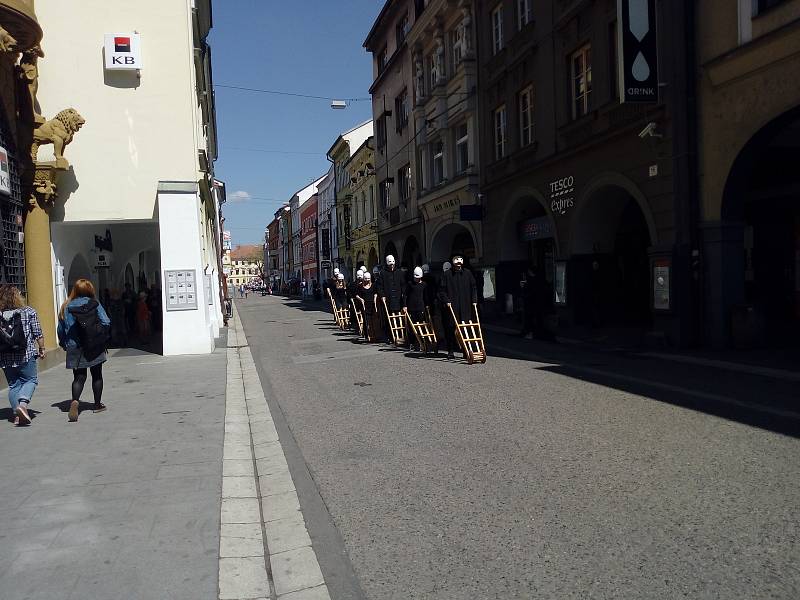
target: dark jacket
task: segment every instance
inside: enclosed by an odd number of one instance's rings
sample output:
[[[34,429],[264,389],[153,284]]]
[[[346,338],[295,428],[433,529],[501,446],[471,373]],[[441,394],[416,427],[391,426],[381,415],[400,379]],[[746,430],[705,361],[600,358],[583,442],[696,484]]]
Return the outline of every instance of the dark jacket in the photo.
[[[427,306],[429,306],[427,299],[428,295],[426,282],[422,281],[418,282],[412,281],[407,284],[404,296],[404,306],[411,312],[424,312]]]
[[[404,305],[405,277],[404,273],[398,269],[391,271],[385,269],[378,275],[377,287],[378,293],[381,297],[385,298],[389,311],[394,312],[400,311]]]
[[[474,320],[473,304],[477,304],[477,291],[475,279],[471,272],[463,268],[459,272],[454,269],[445,272],[440,285],[439,295],[440,301],[443,305],[443,310],[446,314],[450,313],[446,308],[447,303],[452,304],[453,311],[459,321]]]

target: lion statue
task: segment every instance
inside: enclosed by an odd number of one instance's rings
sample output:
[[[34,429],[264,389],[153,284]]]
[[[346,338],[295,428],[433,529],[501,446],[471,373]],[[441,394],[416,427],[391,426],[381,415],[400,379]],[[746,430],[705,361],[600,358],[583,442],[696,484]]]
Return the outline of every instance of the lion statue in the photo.
[[[56,163],[66,163],[63,154],[65,148],[73,139],[74,134],[85,124],[85,119],[73,108],[68,108],[58,113],[55,118],[47,121],[34,130],[34,138],[31,150],[31,155],[34,163],[37,159],[38,152],[40,145],[53,144]]]

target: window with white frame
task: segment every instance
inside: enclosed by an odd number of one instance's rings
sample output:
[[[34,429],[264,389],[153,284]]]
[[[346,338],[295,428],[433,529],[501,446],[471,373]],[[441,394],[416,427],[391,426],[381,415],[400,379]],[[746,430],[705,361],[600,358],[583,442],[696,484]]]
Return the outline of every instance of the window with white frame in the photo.
[[[505,104],[495,110],[494,115],[494,131],[495,153],[495,159],[498,160],[502,158],[506,155],[507,129],[507,117]]]
[[[397,171],[398,194],[400,201],[405,204],[409,200],[411,193],[410,166],[408,164]]]
[[[385,181],[380,182],[379,187],[383,209],[387,211],[390,207],[390,190],[388,182],[384,180]]]
[[[497,54],[504,46],[503,29],[503,7],[502,3],[497,5],[491,14],[492,34],[492,40],[493,54]]]
[[[456,172],[460,174],[466,171],[469,165],[469,143],[468,126],[466,122],[455,127]]]
[[[444,179],[444,145],[443,141],[437,141],[431,144],[432,162],[432,176],[434,185],[441,183]]]
[[[519,115],[520,137],[520,147],[524,147],[530,145],[534,140],[534,121],[533,102],[534,98],[532,85],[527,87],[519,93]]]
[[[517,0],[517,13],[518,29],[521,30],[532,21],[532,0]]]
[[[453,72],[458,67],[463,57],[463,29],[460,23],[450,32],[450,40],[452,51],[452,60]]]
[[[572,113],[573,119],[577,119],[589,113],[591,102],[592,80],[591,51],[591,45],[587,44],[575,52],[571,56],[572,106]]]

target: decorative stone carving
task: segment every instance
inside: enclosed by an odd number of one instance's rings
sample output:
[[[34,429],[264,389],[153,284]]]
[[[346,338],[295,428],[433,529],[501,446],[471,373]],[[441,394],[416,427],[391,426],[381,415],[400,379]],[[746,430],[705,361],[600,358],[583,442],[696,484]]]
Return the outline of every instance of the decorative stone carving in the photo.
[[[462,11],[463,17],[460,26],[462,29],[462,35],[461,39],[462,47],[462,53],[464,57],[471,57],[473,52],[472,35],[472,24],[471,11],[469,6],[463,6]]]
[[[435,40],[436,47],[434,53],[434,60],[436,76],[435,80],[437,83],[441,81],[445,78],[445,58],[444,39],[441,31],[437,33]]]
[[[34,123],[38,126],[45,123],[44,117],[38,112],[37,107],[38,79],[39,76],[38,63],[39,58],[44,58],[44,53],[38,44],[32,48],[22,53],[19,66],[20,72],[20,77],[27,86],[29,91],[31,104],[30,104],[34,117]]]
[[[69,169],[69,164],[63,156],[64,149],[73,139],[74,135],[85,123],[83,117],[73,108],[68,108],[58,113],[55,118],[47,121],[34,131],[34,138],[31,150],[32,161],[37,162],[39,146],[53,144],[57,167],[63,169]]]
[[[7,53],[12,54],[16,52],[17,40],[7,31],[0,25],[0,53]]]
[[[425,75],[422,55],[418,53],[414,56],[415,70],[416,97],[418,101],[425,97]]]
[[[31,208],[35,208],[37,204],[47,211],[54,206],[57,194],[57,180],[63,170],[56,167],[55,163],[49,162],[37,163],[32,188],[32,192],[30,200]]]

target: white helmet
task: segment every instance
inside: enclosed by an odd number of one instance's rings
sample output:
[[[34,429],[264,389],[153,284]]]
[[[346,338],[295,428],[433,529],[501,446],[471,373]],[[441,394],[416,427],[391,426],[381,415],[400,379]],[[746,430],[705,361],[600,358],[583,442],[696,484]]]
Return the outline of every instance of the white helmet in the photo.
[[[445,272],[451,270],[452,266],[450,262],[444,262],[443,267],[443,271]]]
[[[338,275],[337,273],[337,278],[339,281],[343,281],[345,278],[344,274],[343,273],[339,273]]]
[[[376,265],[373,269],[373,274],[378,274],[379,272],[379,267]]]
[[[387,266],[391,266],[395,265],[395,259],[393,255],[387,255],[385,261]]]
[[[372,278],[370,273],[369,272],[365,272],[363,275],[363,280],[366,282],[370,282]]]
[[[420,267],[415,267],[413,274],[415,278],[422,278],[423,276],[423,269]]]
[[[359,270],[356,274],[356,279],[360,280],[363,279],[364,273],[363,271]]]
[[[453,264],[455,265],[459,265],[463,266],[464,262],[464,260],[463,256],[459,255],[455,255],[453,258]]]
[[[426,274],[430,273],[430,266],[428,263],[424,263],[421,268],[424,274]]]
[[[340,269],[338,268],[334,268],[333,274],[336,276],[338,276],[340,273]]]

